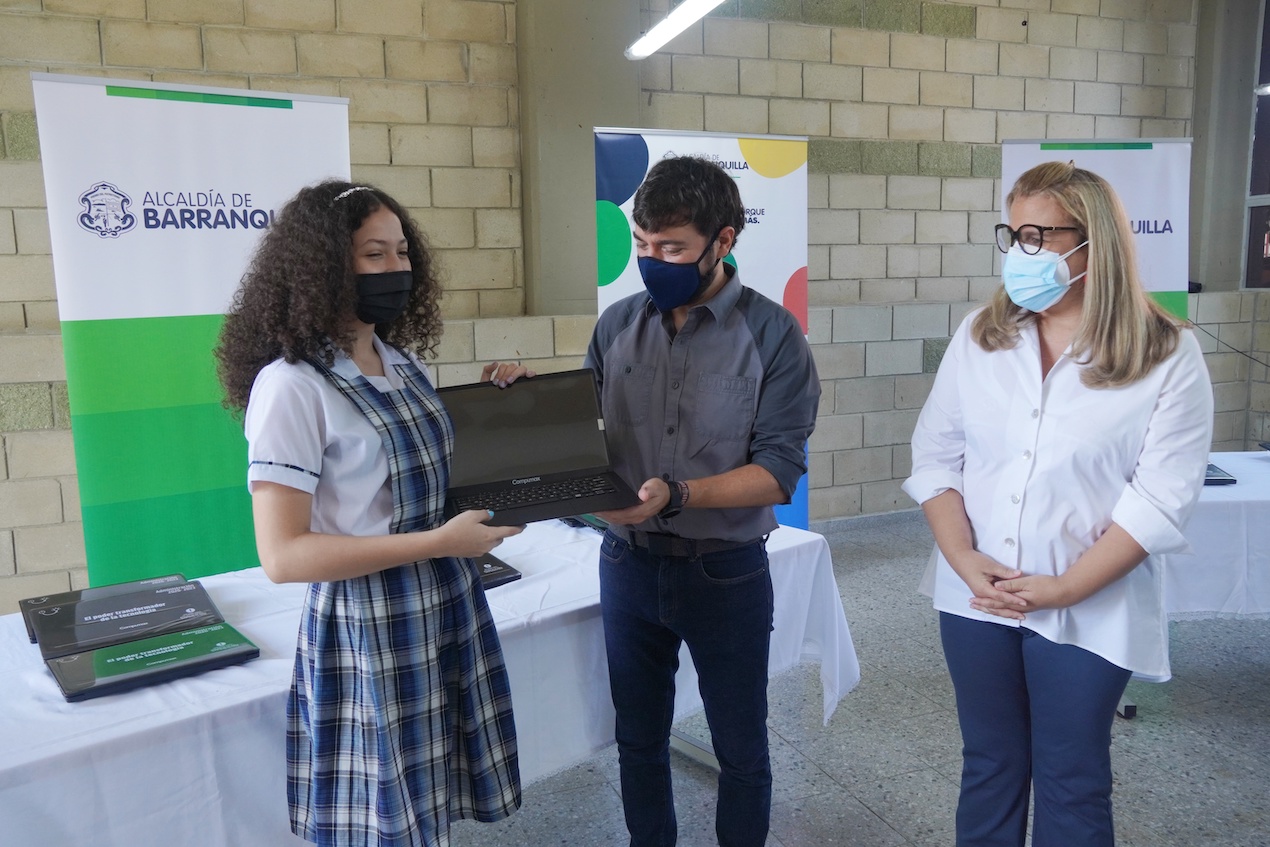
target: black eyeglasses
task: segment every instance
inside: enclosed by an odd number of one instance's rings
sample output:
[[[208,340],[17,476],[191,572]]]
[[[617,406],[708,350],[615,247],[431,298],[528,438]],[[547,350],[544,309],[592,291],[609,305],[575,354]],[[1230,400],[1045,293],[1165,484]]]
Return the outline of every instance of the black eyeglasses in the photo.
[[[1082,228],[1069,226],[1061,227],[1025,224],[1014,230],[1007,224],[1002,223],[995,227],[996,246],[1003,253],[1008,253],[1012,245],[1017,242],[1025,254],[1035,255],[1042,249],[1045,232],[1070,231],[1082,232]]]

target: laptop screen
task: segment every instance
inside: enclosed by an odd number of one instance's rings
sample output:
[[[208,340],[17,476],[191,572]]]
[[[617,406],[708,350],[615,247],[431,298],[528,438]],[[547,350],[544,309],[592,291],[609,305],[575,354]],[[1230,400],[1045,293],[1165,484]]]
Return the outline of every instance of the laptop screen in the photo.
[[[439,394],[455,427],[455,444],[451,459],[450,489],[533,476],[543,476],[589,469],[607,469],[609,463],[592,370],[585,369],[521,379],[504,389],[485,383],[439,389]]]

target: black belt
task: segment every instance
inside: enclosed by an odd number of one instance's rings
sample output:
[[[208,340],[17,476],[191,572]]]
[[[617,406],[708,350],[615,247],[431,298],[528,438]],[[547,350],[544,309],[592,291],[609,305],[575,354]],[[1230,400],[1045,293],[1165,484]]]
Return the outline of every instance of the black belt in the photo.
[[[641,548],[654,555],[694,558],[700,555],[740,548],[762,540],[758,538],[742,541],[737,541],[718,539],[691,539],[667,534],[646,532],[625,527],[610,525],[609,531],[630,545]]]

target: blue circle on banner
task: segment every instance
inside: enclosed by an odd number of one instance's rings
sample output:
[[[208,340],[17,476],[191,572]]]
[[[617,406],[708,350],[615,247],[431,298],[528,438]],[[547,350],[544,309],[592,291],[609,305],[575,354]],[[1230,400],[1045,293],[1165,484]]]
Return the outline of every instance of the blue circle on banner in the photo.
[[[649,157],[647,145],[642,135],[621,133],[595,133],[596,198],[620,206],[635,193],[647,173]]]

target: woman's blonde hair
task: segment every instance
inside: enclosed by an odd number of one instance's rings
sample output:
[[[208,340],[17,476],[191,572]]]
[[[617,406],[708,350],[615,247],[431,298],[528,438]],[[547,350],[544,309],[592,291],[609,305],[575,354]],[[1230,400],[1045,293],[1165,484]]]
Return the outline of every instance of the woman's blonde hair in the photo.
[[[1087,238],[1088,261],[1081,321],[1072,343],[1072,358],[1085,366],[1081,382],[1092,388],[1125,386],[1142,378],[1176,349],[1179,338],[1179,324],[1144,291],[1137,272],[1134,238],[1126,212],[1111,186],[1097,174],[1075,167],[1074,163],[1050,162],[1035,166],[1019,177],[1006,199],[1007,208],[1021,197],[1046,196],[1055,201]],[[987,352],[1012,348],[1017,341],[1019,327],[1036,320],[1036,314],[1013,303],[1001,287],[971,326],[972,339]]]

